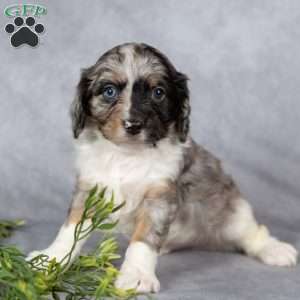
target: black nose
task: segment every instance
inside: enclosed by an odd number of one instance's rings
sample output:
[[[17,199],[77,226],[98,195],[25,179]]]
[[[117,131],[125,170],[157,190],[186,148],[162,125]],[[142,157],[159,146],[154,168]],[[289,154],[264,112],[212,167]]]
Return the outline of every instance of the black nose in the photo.
[[[142,122],[138,120],[129,119],[131,120],[127,120],[123,121],[123,125],[127,133],[128,133],[132,135],[137,135],[135,134],[141,133],[140,132],[142,128]]]

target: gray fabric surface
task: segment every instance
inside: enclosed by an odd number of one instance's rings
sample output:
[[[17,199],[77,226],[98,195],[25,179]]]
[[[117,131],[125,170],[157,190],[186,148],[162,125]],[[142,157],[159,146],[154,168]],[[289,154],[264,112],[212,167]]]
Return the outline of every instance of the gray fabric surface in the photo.
[[[166,53],[179,69],[189,75],[192,104],[192,130],[194,138],[221,158],[227,171],[233,174],[241,189],[254,208],[259,221],[268,225],[273,233],[300,248],[300,143],[299,134],[300,104],[299,100],[300,88],[300,2],[296,0],[212,1],[144,1],[139,0],[125,1],[45,1],[40,2],[48,7],[48,15],[40,19],[47,31],[41,37],[41,45],[34,49],[25,46],[15,49],[10,46],[7,33],[0,30],[0,55],[1,59],[0,76],[0,218],[25,218],[28,225],[17,233],[9,242],[15,243],[25,251],[46,247],[54,237],[65,216],[70,201],[74,179],[72,141],[68,111],[79,76],[79,69],[95,62],[99,55],[112,46],[128,41],[141,41],[154,45]],[[237,254],[208,253],[197,251],[185,251],[160,258],[158,272],[162,289],[155,299],[300,299],[300,265],[292,269],[282,269],[265,266],[253,260]],[[2,15],[0,21],[1,29],[10,20]],[[86,248],[92,248],[98,238],[94,237]],[[13,1],[1,0],[1,9]],[[123,252],[126,243],[121,239]]]

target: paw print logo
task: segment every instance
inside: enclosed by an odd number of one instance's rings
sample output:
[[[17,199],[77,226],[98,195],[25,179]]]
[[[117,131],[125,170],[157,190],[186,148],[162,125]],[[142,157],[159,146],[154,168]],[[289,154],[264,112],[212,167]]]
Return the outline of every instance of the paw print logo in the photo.
[[[12,34],[10,39],[12,47],[17,47],[23,44],[26,44],[32,47],[34,47],[38,45],[39,39],[38,35],[44,32],[45,29],[43,25],[39,23],[37,25],[34,18],[32,17],[27,17],[24,24],[24,19],[21,17],[16,17],[14,20],[14,24],[10,23],[6,25],[5,30],[7,33]]]

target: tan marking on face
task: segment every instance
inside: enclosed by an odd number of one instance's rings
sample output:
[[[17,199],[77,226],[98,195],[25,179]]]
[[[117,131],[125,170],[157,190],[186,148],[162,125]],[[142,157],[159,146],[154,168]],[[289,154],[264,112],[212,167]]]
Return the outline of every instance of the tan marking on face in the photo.
[[[152,74],[148,76],[146,77],[148,78],[146,78],[149,85],[149,86],[153,88],[159,85],[161,85],[161,83],[163,80],[162,74],[158,73],[156,74]]]
[[[109,139],[112,140],[116,139],[124,136],[124,132],[123,128],[122,121],[123,110],[121,102],[117,104],[113,108],[105,123],[101,128],[101,130],[104,136]]]
[[[93,116],[97,117],[99,119],[104,119],[108,112],[107,107],[108,106],[104,104],[101,99],[101,96],[95,96],[97,97],[93,97],[90,102],[90,108],[93,114]]]

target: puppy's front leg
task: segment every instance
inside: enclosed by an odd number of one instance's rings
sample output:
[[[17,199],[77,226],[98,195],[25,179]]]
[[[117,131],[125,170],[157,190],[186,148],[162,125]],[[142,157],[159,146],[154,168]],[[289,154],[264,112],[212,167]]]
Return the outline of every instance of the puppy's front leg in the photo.
[[[119,276],[116,281],[116,287],[126,289],[135,288],[139,292],[158,292],[160,288],[160,284],[155,274],[155,270],[157,262],[158,253],[168,233],[170,223],[174,220],[177,211],[176,192],[176,187],[169,183],[149,188],[145,196],[144,201],[137,215],[135,229],[128,248],[126,252],[124,261],[121,267]]]
[[[88,188],[83,186],[83,184],[77,184],[76,189],[71,206],[69,210],[68,216],[65,222],[60,229],[55,239],[47,249],[41,250],[33,251],[28,255],[27,260],[30,260],[38,255],[43,254],[47,255],[51,259],[56,257],[56,261],[61,261],[70,251],[73,245],[74,241],[74,236],[75,228],[81,218],[84,208],[84,202],[88,195]],[[87,238],[78,241],[72,253],[71,259],[75,257],[79,252]],[[88,219],[83,225],[83,229],[91,223]]]

